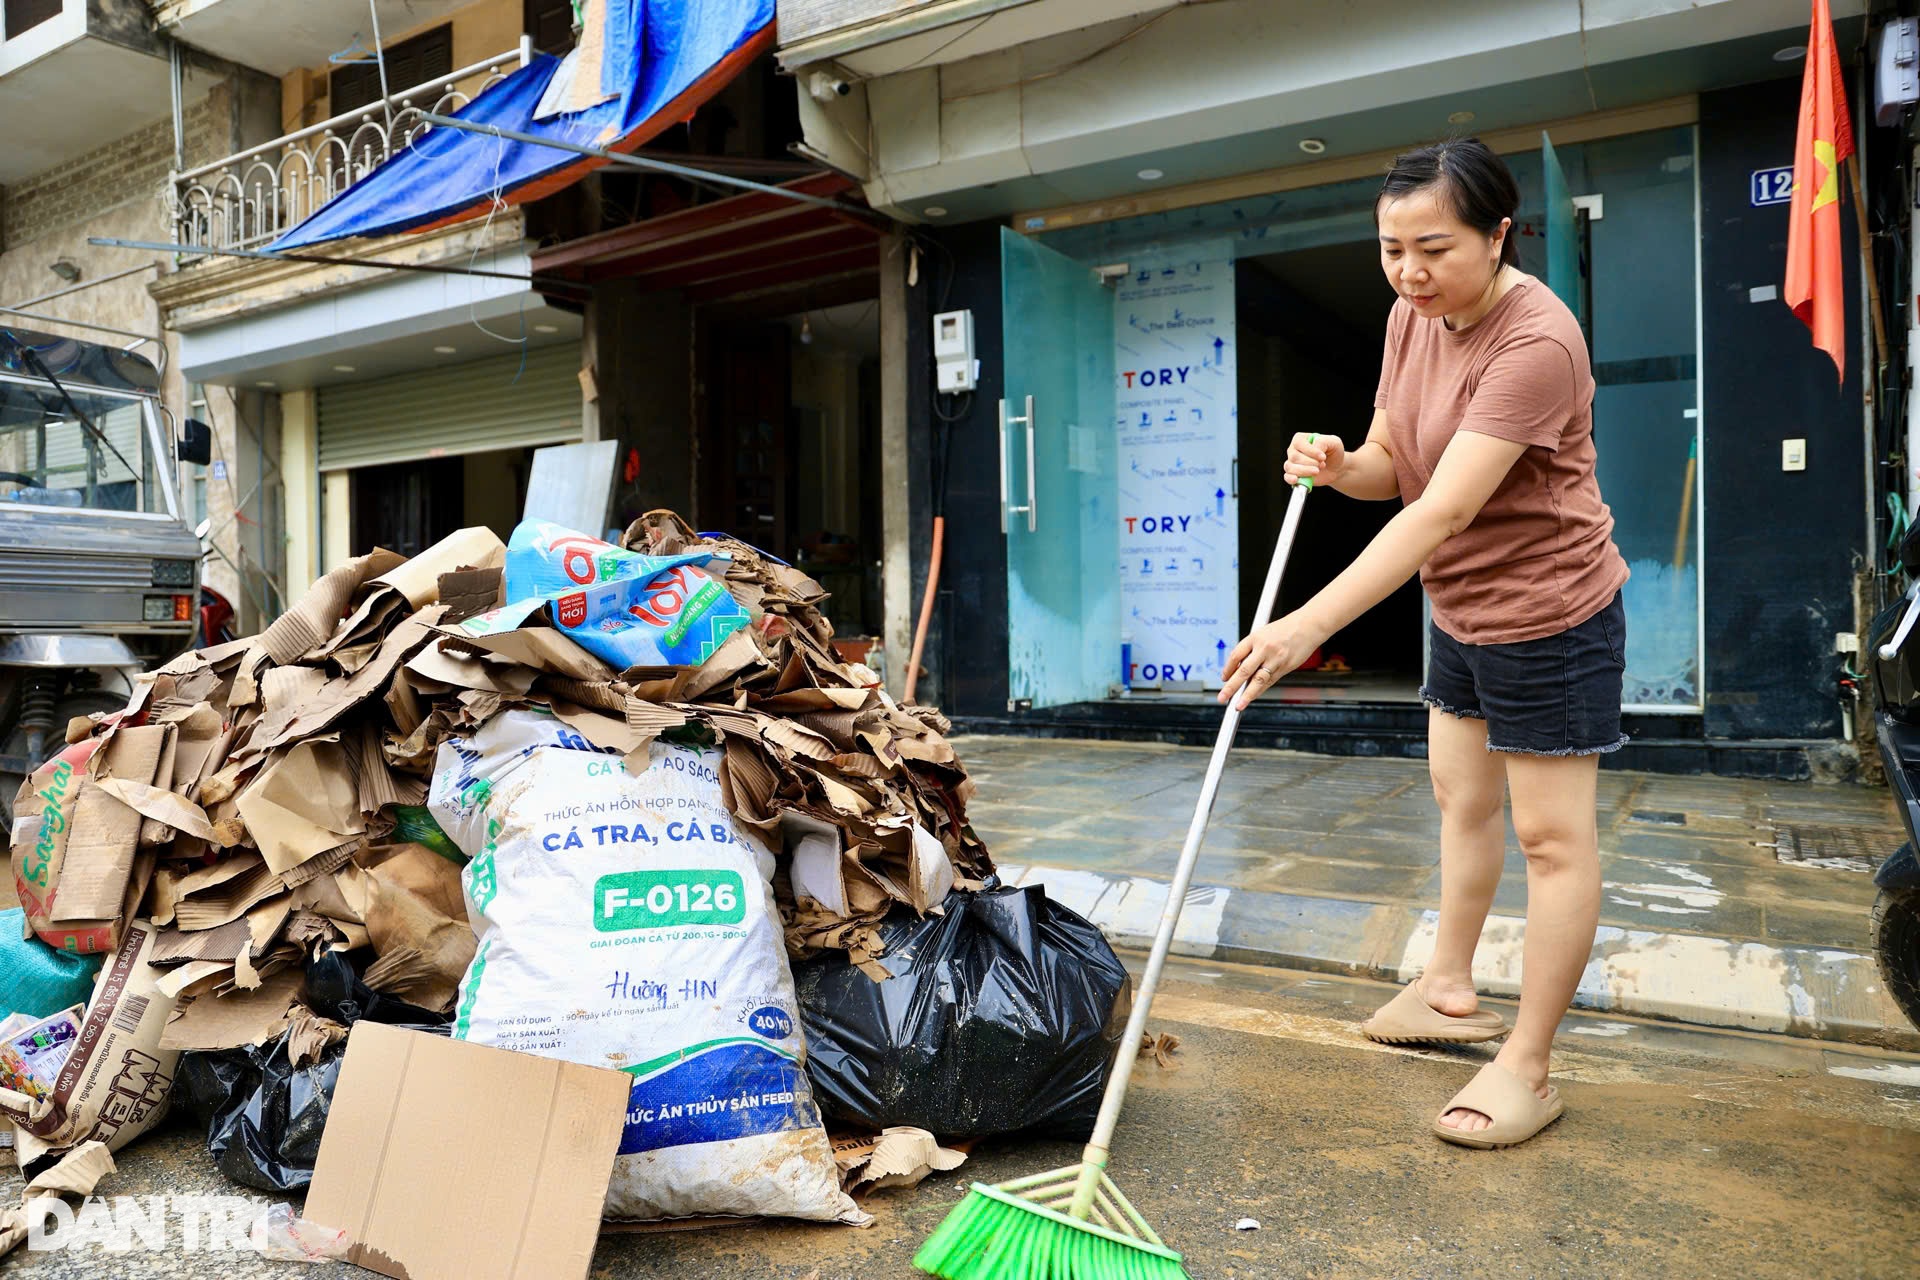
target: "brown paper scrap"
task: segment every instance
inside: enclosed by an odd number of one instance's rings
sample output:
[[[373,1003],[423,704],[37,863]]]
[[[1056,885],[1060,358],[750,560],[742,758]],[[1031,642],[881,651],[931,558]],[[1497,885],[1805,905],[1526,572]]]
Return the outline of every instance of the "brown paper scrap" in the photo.
[[[762,717],[761,732],[764,739],[796,754],[818,761],[830,761],[838,752],[835,744],[820,734],[793,721]]]
[[[556,717],[578,731],[585,740],[595,747],[628,755],[645,748],[657,735],[658,731],[635,726],[626,720],[556,700],[550,706]]]
[[[421,845],[393,846],[381,862],[366,869],[367,901],[364,914],[367,931],[379,958],[364,972],[367,986],[399,996],[438,1013],[451,1008],[460,982],[474,956],[477,940],[467,918],[458,867]]]
[[[229,964],[241,945],[250,945],[251,939],[246,918],[238,918],[208,929],[189,931],[173,928],[159,929],[149,961],[153,966],[165,968],[196,961],[211,961]]]
[[[488,652],[546,673],[592,682],[610,681],[615,674],[612,668],[580,647],[562,633],[529,618],[529,623],[515,630],[473,636],[456,626],[442,626],[442,633],[470,649]]]
[[[347,712],[384,689],[396,668],[436,634],[432,629],[440,617],[441,607],[433,604],[396,626],[382,642],[374,659],[345,680],[328,680],[312,702],[290,717],[263,717],[247,747],[247,756],[254,759],[290,743],[324,733]]]
[[[115,954],[108,958],[95,984],[80,1034],[55,1082],[51,1097],[22,1111],[17,1101],[25,1096],[0,1089],[0,1106],[16,1123],[16,1155],[23,1169],[51,1153],[97,1139],[117,1150],[158,1123],[164,1116],[178,1054],[160,1049],[159,1039],[174,1002],[156,988],[162,973],[146,962],[155,931],[143,920],[129,924]]]
[[[170,790],[166,790],[128,778],[106,778],[99,781],[96,786],[139,814],[171,831],[175,830],[226,848],[221,832],[216,831],[200,806]]]
[[[117,920],[131,876],[142,815],[98,785],[97,779],[114,776],[149,785],[174,729],[168,726],[121,728],[90,760],[88,770],[94,780],[83,786],[75,800],[72,822],[49,909],[50,919],[57,923]]]
[[[401,565],[404,558],[382,548],[349,561],[319,578],[293,608],[274,622],[257,638],[261,649],[275,665],[289,663],[330,638],[362,584]]]
[[[389,766],[384,750],[383,731],[370,721],[354,727],[345,737],[353,748],[351,763],[356,784],[358,809],[361,814],[374,814],[389,805],[421,802],[414,797],[419,789],[416,782],[397,779]]]
[[[506,546],[491,529],[484,526],[474,526],[457,530],[379,578],[380,583],[399,589],[414,610],[439,601],[439,581],[442,575],[464,568],[494,568],[504,564]]]
[[[694,668],[680,696],[683,700],[692,701],[732,680],[752,668],[771,668],[753,637],[751,628],[742,628],[733,632],[703,664]]]
[[[917,1185],[933,1172],[947,1172],[962,1166],[968,1157],[964,1152],[942,1147],[930,1132],[917,1128],[902,1126],[884,1129],[879,1135],[837,1139],[832,1147],[848,1191],[869,1191]]]
[[[446,623],[454,624],[494,608],[503,602],[503,574],[501,568],[464,568],[439,575],[438,586],[440,602],[447,606]]]
[[[330,679],[326,671],[317,667],[296,665],[275,667],[266,671],[259,682],[264,717],[268,720],[290,719],[317,698]]]
[[[317,855],[283,873],[282,878],[289,888],[296,888],[312,880],[336,871],[350,863],[354,854],[362,845],[360,838],[356,837],[341,845]]]
[[[74,1148],[56,1163],[32,1179],[24,1188],[21,1205],[0,1213],[0,1257],[10,1252],[28,1239],[32,1225],[42,1217],[33,1202],[43,1198],[67,1196],[84,1197],[90,1195],[107,1175],[117,1169],[105,1143],[89,1141]]]
[[[316,1013],[305,1005],[295,1004],[289,1013],[288,1038],[287,1051],[291,1066],[297,1069],[309,1062],[317,1060],[328,1048],[344,1041],[348,1033],[348,1027]]]
[[[235,856],[185,877],[179,886],[180,896],[175,906],[175,925],[184,932],[211,929],[235,921],[262,902],[286,889],[283,880],[254,853]]]
[[[200,995],[177,1006],[161,1035],[160,1048],[171,1050],[211,1051],[264,1044],[288,1028],[290,1013],[302,988],[303,976],[295,969],[270,976],[254,989],[221,996]]]
[[[177,999],[183,996],[203,994],[213,986],[216,980],[231,975],[232,963],[230,959],[225,961],[207,960],[189,961],[166,971],[165,976],[159,979],[157,988],[165,997]]]
[[[289,872],[312,857],[331,850],[364,831],[357,784],[346,752],[337,740],[310,740],[297,743],[268,764],[238,796],[238,810],[268,867],[276,873]]]
[[[1169,1069],[1177,1068],[1178,1064],[1173,1060],[1174,1053],[1179,1049],[1181,1042],[1178,1036],[1164,1032],[1157,1034],[1148,1032],[1143,1034],[1138,1056],[1143,1058],[1151,1057],[1159,1067]]]
[[[527,693],[538,673],[529,667],[515,663],[458,652],[448,652],[436,644],[428,644],[407,661],[406,670],[425,678],[459,688],[478,690],[520,697]]]

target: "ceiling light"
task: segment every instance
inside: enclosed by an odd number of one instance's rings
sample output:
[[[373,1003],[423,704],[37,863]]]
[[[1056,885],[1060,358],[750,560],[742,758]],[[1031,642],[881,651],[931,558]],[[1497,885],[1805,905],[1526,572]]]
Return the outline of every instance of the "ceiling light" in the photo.
[[[929,206],[924,209],[924,213],[927,217],[938,218],[946,216],[948,211],[944,206]]]
[[[449,355],[457,353],[457,347],[449,345],[436,345],[433,349],[436,354]]]
[[[550,324],[536,324],[532,326],[535,333],[550,334],[559,332],[558,326]]]
[[[74,263],[63,258],[49,264],[49,270],[57,276],[70,284],[78,281],[81,277],[81,269]]]
[[[1475,118],[1475,113],[1470,110],[1461,110],[1450,113],[1447,118],[1449,124],[1462,125],[1472,122]]]
[[[332,367],[334,372],[351,374],[356,371],[356,367],[352,365],[342,364],[337,364]]]
[[[273,389],[277,387],[277,383],[270,380],[263,380],[255,382],[255,387],[263,389]]]
[[[1157,168],[1147,168],[1139,170],[1137,176],[1141,181],[1157,181],[1165,176],[1164,171]]]
[[[1805,57],[1807,48],[1803,45],[1794,45],[1781,48],[1772,54],[1772,60],[1784,63],[1796,61]]]
[[[1311,155],[1320,155],[1326,151],[1327,145],[1324,140],[1317,138],[1307,138],[1299,141],[1298,145],[1300,150]]]

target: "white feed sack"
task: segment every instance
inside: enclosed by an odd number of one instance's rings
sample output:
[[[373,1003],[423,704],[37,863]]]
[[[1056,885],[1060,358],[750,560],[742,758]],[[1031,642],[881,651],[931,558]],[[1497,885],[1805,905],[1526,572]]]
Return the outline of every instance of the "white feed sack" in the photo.
[[[774,860],[754,836],[735,825],[723,802],[715,751],[654,742],[648,769],[629,775],[618,754],[598,752],[563,722],[536,710],[498,714],[469,740],[448,739],[439,749],[429,802],[439,824],[473,859],[464,872],[465,896],[480,943],[459,991],[455,1038],[629,1072],[634,1078],[627,1119],[605,1206],[608,1218],[638,1220],[701,1215],[762,1215],[864,1223],[868,1219],[840,1189],[836,1165],[804,1072],[805,1048],[771,886]]]

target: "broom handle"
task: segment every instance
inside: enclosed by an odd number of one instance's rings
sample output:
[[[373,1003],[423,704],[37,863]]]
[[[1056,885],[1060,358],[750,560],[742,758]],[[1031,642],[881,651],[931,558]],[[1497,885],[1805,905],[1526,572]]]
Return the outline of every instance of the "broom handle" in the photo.
[[[1119,1117],[1157,987],[1167,959],[1197,860],[1208,820],[1241,715],[1237,706],[1230,701],[1222,722],[1149,957],[1119,1048],[1090,1143],[1083,1152],[1082,1172],[1069,1213],[1077,1219],[1085,1219],[1091,1207],[1098,1174],[1106,1165],[1109,1144]],[[1312,482],[1305,479],[1294,487],[1252,625],[1256,631],[1270,621],[1284,570]]]
[[[1672,563],[1676,571],[1684,565],[1687,545],[1686,535],[1688,530],[1697,474],[1697,440],[1691,444],[1683,484],[1682,504],[1677,524]]]

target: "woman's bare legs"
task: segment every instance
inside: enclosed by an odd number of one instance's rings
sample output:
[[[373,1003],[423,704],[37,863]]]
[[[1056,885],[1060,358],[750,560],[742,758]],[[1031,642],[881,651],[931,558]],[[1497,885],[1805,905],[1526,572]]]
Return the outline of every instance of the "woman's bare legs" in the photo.
[[[1520,1004],[1514,1028],[1494,1060],[1545,1097],[1553,1037],[1573,998],[1590,957],[1599,911],[1601,888],[1597,843],[1597,755],[1552,757],[1495,752],[1495,758],[1504,762],[1510,792],[1515,831],[1527,861],[1528,900]],[[1474,1111],[1449,1111],[1441,1122],[1468,1132],[1487,1127],[1491,1121]],[[1446,874],[1443,807],[1443,886]],[[1443,887],[1443,922],[1447,903]]]
[[[1486,722],[1430,710],[1429,767],[1435,796],[1441,812],[1441,902],[1435,951],[1417,986],[1432,1008],[1452,1016],[1468,1015],[1478,1009],[1472,972],[1474,953],[1501,875],[1505,841],[1504,805],[1507,776],[1504,758],[1486,750]]]

